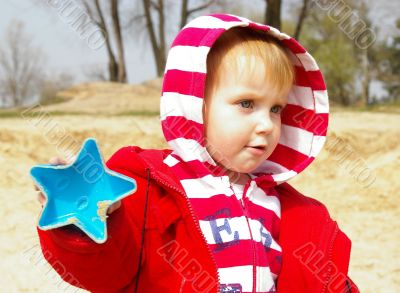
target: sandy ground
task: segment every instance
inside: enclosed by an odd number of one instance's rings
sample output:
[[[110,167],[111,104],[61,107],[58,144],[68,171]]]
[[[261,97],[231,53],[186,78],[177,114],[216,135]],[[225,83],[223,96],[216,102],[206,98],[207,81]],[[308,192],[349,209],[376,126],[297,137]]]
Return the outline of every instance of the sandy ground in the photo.
[[[359,286],[362,292],[400,292],[400,230],[398,226],[400,210],[399,200],[400,184],[398,173],[400,154],[400,114],[337,112],[332,115],[328,142],[325,149],[310,168],[292,181],[293,185],[306,194],[317,198],[327,205],[332,215],[351,239],[353,243],[350,268],[350,275]],[[40,208],[36,200],[28,170],[35,164],[47,162],[49,158],[55,155],[65,156],[73,146],[79,147],[86,137],[95,137],[98,141],[105,158],[124,145],[139,145],[146,148],[159,148],[165,146],[157,117],[119,116],[108,117],[83,115],[34,118],[28,115],[24,118],[0,118],[0,201],[2,225],[0,227],[0,286],[2,292],[77,292],[74,288],[68,286],[59,279],[43,260],[38,245],[35,228]]]
[[[159,95],[162,83],[162,79],[155,79],[139,84],[125,84],[106,82],[99,82],[82,84],[72,87],[67,90],[58,93],[58,96],[67,100],[67,102],[46,106],[46,111],[59,111],[73,113],[106,114],[106,115],[124,113],[135,111],[136,112],[159,112]]]

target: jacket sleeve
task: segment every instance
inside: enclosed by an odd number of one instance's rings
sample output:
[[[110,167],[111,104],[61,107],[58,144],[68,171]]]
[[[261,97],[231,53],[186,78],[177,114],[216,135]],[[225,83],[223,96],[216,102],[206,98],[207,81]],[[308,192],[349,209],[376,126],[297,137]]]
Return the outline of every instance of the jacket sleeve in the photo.
[[[358,293],[360,292],[356,284],[352,281],[348,275],[348,269],[350,261],[351,242],[349,238],[339,229],[337,236],[333,245],[332,254],[332,261],[335,267],[333,268],[335,273],[332,279],[329,284],[328,288],[331,292],[350,293]]]
[[[279,239],[282,249],[283,256],[282,261],[282,269],[278,278],[278,293],[291,292],[321,292],[344,293],[359,293],[358,289],[348,276],[348,270],[350,259],[351,241],[339,228],[336,222],[332,220],[326,207],[317,200],[303,195],[287,183],[283,183],[277,187],[282,209],[280,237]]]
[[[140,215],[134,218],[135,212],[131,210],[132,204],[128,203],[138,198],[143,191],[143,187],[144,178],[136,178],[138,185],[138,189],[136,193],[122,200],[122,205],[108,217],[107,222],[108,239],[104,244],[98,244],[93,241],[75,226],[68,226],[46,231],[37,229],[42,251],[45,258],[62,279],[74,286],[82,288],[92,292],[118,292],[131,287],[136,275],[138,266],[141,237]],[[128,176],[133,177],[129,172],[118,169],[118,155],[107,162],[109,168]]]

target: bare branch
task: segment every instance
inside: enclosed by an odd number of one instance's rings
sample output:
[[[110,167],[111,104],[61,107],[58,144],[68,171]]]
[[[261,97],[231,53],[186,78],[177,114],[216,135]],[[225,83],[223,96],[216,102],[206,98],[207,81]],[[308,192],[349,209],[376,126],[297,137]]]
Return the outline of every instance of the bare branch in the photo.
[[[127,78],[127,76],[125,66],[125,61],[123,43],[120,25],[119,14],[118,7],[119,9],[119,0],[112,0],[111,3],[111,14],[114,34],[116,46],[117,47],[118,65],[118,81],[121,82],[126,82]]]
[[[98,0],[95,0],[95,3],[96,11],[99,17],[99,19],[98,23],[100,24],[100,28],[104,30],[105,31],[107,36],[109,35],[105,20],[100,4]],[[84,0],[83,2],[85,2]]]
[[[295,40],[299,40],[300,35],[301,31],[304,21],[307,16],[307,14],[309,7],[309,0],[303,0],[303,4],[296,27],[294,35]]]
[[[114,53],[113,53],[110,41],[110,35],[106,25],[105,19],[100,5],[99,0],[95,0],[95,5],[98,16],[99,14],[100,22],[100,28],[104,30],[106,34],[105,42],[106,44],[107,53],[109,60],[108,66],[109,72],[109,80],[112,81],[117,81],[118,79],[118,65],[115,58]]]
[[[139,24],[143,22],[145,23],[145,15],[143,14],[137,14],[139,15],[134,15],[128,19],[124,26],[122,27],[125,29],[130,27],[139,23]]]
[[[187,22],[187,21],[191,14],[195,13],[195,12],[203,10],[207,8],[217,2],[214,0],[210,0],[203,4],[191,9],[188,8],[188,0],[182,0],[181,5],[181,15],[180,28],[183,28]]]
[[[82,1],[82,5],[84,6],[86,12],[90,18],[91,19],[94,21],[99,22],[99,21],[95,19],[93,12],[91,8],[87,2],[86,1]]]
[[[85,11],[85,12],[88,16],[91,21],[99,28],[105,31],[106,31],[103,26],[102,22],[98,15],[95,15],[95,14],[93,10],[87,2],[87,1],[82,0],[81,2],[84,7]]]
[[[190,15],[198,11],[203,10],[207,8],[215,2],[215,0],[211,0],[202,5],[199,5],[199,6],[192,9],[189,9],[188,11],[188,15]]]
[[[44,60],[44,56],[41,50],[33,46],[31,38],[26,35],[24,30],[24,26],[22,22],[11,22],[7,30],[6,40],[2,44],[0,51],[0,81],[1,99],[8,102],[10,106],[22,106],[26,101],[34,96],[39,94],[40,90],[40,85],[43,79],[44,72],[43,68]]]
[[[151,7],[155,9],[155,10],[159,12],[160,11],[160,7],[159,4],[153,1],[150,1]]]

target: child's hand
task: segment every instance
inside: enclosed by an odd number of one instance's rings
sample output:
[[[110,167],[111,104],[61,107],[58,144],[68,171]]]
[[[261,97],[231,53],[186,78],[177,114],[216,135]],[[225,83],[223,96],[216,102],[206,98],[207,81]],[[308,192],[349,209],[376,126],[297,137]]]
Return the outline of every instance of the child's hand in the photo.
[[[54,157],[49,160],[49,162],[50,164],[55,165],[65,165],[70,162],[68,162],[65,160],[61,158],[57,157]],[[35,184],[34,187],[37,193],[37,199],[42,206],[42,208],[45,202],[46,202],[46,198],[45,197],[38,187]],[[116,210],[121,206],[121,202],[119,201],[117,201],[108,208],[107,213],[110,214]]]

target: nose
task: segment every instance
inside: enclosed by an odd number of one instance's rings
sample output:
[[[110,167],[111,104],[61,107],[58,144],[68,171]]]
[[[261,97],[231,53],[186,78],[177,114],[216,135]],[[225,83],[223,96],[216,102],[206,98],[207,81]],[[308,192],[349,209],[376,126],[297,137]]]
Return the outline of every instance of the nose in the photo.
[[[269,114],[268,114],[262,113],[264,114],[259,115],[256,125],[256,133],[259,134],[269,134],[273,129],[273,123]]]

